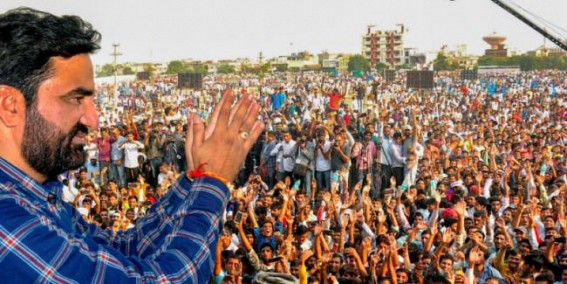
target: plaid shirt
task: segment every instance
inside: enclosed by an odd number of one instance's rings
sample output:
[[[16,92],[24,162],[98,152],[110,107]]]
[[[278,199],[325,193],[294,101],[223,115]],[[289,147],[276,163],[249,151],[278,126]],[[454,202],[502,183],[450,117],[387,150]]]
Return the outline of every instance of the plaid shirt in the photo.
[[[0,157],[0,268],[0,279],[20,283],[159,283],[173,282],[206,283],[212,274],[215,259],[211,255],[216,247],[220,226],[220,216],[228,201],[229,192],[225,185],[216,179],[200,178],[191,182],[183,175],[172,187],[169,193],[151,208],[147,215],[140,219],[134,228],[114,235],[108,230],[102,230],[98,226],[86,223],[74,208],[61,200],[62,184],[56,180],[42,185]]]

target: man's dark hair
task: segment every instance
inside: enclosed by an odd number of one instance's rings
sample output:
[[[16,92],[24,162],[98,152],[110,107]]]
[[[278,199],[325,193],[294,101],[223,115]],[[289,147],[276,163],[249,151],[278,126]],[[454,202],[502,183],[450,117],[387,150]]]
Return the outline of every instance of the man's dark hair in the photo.
[[[476,199],[477,204],[481,205],[485,207],[490,204],[488,202],[488,201],[485,197],[481,196],[477,196]]]
[[[544,258],[543,254],[537,251],[534,251],[527,255],[524,259],[525,266],[526,265],[532,265],[536,271],[539,271],[543,266],[545,261]]]
[[[447,278],[439,274],[432,274],[427,276],[426,277],[424,282],[430,284],[450,284],[451,282],[446,279]]]
[[[454,263],[454,259],[451,255],[447,254],[443,254],[439,259],[439,263],[446,259],[450,260],[453,264]]]
[[[552,273],[540,273],[535,279],[536,282],[544,282],[549,284],[553,284],[555,281],[554,282],[554,277]]]
[[[57,56],[67,58],[84,53],[92,53],[99,49],[101,35],[88,23],[76,16],[58,16],[28,8],[20,7],[0,15],[0,85],[7,85],[15,88],[22,92],[25,98],[27,107],[35,101],[37,91],[41,83],[51,76],[50,58]]]
[[[512,249],[507,250],[506,255],[506,257],[520,255],[520,253],[518,249],[514,248]]]

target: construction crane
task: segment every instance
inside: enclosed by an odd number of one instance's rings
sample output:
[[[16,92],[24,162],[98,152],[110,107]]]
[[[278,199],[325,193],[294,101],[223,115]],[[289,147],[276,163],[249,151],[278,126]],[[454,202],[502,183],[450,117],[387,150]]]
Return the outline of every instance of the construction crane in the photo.
[[[565,42],[551,34],[543,28],[538,25],[509,5],[505,3],[500,0],[490,0],[520,20],[552,42],[554,43],[565,51],[567,51],[567,45]]]

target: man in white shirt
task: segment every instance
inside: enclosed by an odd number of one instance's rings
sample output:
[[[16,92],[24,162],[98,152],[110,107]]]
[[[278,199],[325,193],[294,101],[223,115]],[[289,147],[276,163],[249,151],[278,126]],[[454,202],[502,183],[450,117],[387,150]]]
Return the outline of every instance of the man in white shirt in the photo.
[[[326,137],[326,133],[321,133],[318,137],[316,142],[315,151],[315,158],[316,162],[315,167],[315,176],[317,183],[317,188],[320,189],[330,190],[331,168],[331,143]]]
[[[283,171],[284,175],[283,178],[288,177],[293,181],[293,169],[295,164],[296,148],[295,146],[297,142],[293,140],[290,132],[286,131],[283,134],[283,141],[276,147],[281,155],[281,162],[280,167],[283,167]]]

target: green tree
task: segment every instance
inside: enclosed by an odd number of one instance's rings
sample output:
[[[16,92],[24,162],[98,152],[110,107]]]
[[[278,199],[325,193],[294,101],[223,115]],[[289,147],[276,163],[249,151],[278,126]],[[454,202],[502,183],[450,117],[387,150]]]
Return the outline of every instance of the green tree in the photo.
[[[167,67],[166,74],[173,74],[186,73],[188,70],[184,63],[183,62],[178,60],[174,60],[174,61],[169,62]]]
[[[567,57],[553,56],[541,57],[530,55],[516,55],[518,56],[504,57],[483,56],[479,58],[478,63],[479,66],[519,66],[522,71],[528,71],[546,69],[552,69],[567,70]]]
[[[122,71],[123,74],[126,75],[131,75],[135,74],[134,69],[133,71],[132,67],[128,66],[126,67],[124,67]]]
[[[194,64],[190,66],[188,71],[192,73],[195,73],[204,74],[204,75],[208,73],[208,68],[206,65],[202,64]]]
[[[254,69],[251,65],[244,63],[243,62],[240,66],[240,72],[244,74],[254,73],[255,70]]]
[[[153,74],[156,70],[156,69],[153,65],[149,63],[145,63],[144,65],[143,63],[143,70],[146,72],[150,72],[148,73]]]
[[[366,58],[361,55],[354,55],[349,58],[348,66],[348,70],[351,71],[355,71],[357,70],[365,72],[369,70],[370,66],[369,62]]]
[[[448,70],[450,69],[450,65],[448,61],[447,62],[447,57],[441,52],[440,51],[437,55],[436,59],[434,61],[434,69],[435,71]]]
[[[396,69],[397,70],[403,69],[407,70],[411,69],[411,66],[408,64],[402,64],[404,65],[397,66]]]
[[[381,62],[378,62],[375,67],[375,70],[379,72],[382,72],[384,70],[389,69],[389,65],[386,64]]]
[[[103,77],[112,76],[114,73],[114,68],[112,64],[104,64],[100,70],[97,74],[97,77]]]
[[[260,76],[264,76],[265,74],[269,73],[271,68],[270,63],[266,63],[262,65],[257,69],[257,71],[256,75]]]
[[[227,64],[222,64],[217,67],[217,72],[220,74],[228,74],[236,72],[234,66]]]
[[[276,67],[276,71],[279,72],[286,72],[288,69],[288,64],[276,64],[275,67]]]

